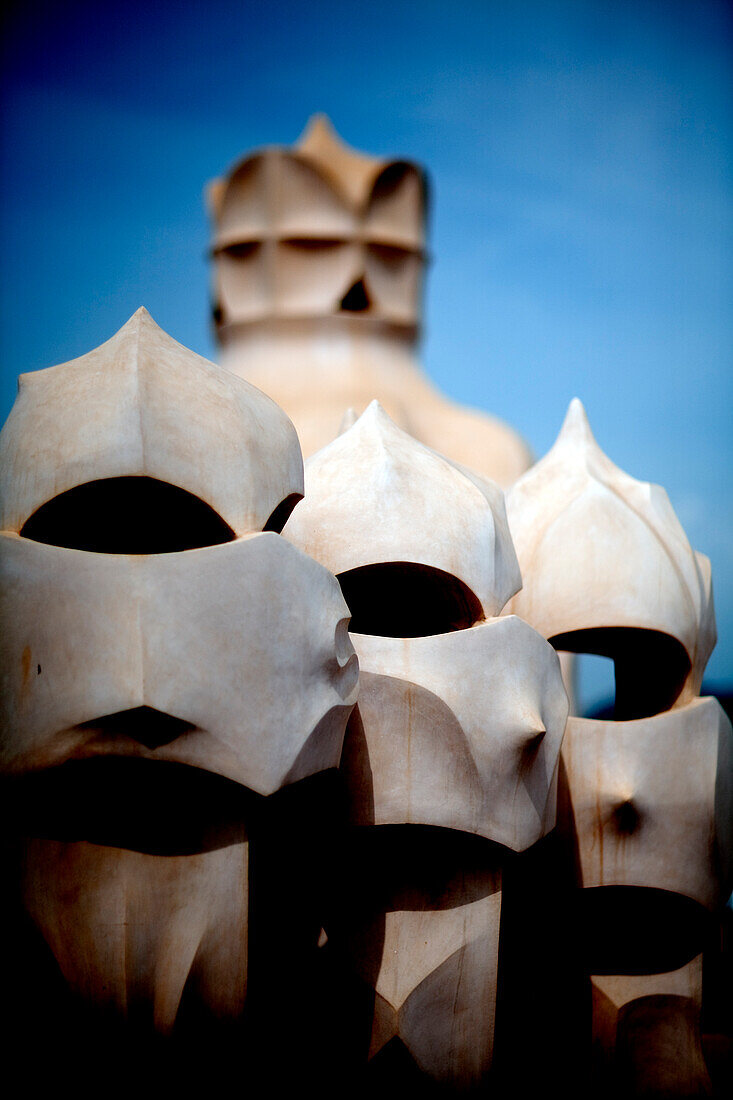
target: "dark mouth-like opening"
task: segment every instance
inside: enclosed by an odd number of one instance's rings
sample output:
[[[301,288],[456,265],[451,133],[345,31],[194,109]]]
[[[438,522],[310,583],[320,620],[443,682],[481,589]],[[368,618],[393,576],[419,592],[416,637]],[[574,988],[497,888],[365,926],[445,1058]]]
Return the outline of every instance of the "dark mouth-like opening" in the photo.
[[[342,592],[351,612],[350,630],[356,633],[386,637],[407,638],[436,635],[469,628],[485,618],[480,603],[470,588],[457,578],[439,569],[407,562],[389,562],[365,566],[341,573],[338,577]]]
[[[367,293],[363,278],[359,278],[349,289],[340,302],[340,310],[348,312],[366,312],[370,307],[371,303]]]
[[[351,834],[353,865],[357,869],[353,888],[367,909],[400,910],[443,910],[470,903],[495,891],[497,883],[496,875],[502,864],[502,848],[487,839],[460,831],[435,826],[402,824],[356,827]]]
[[[113,554],[155,554],[177,552],[225,543],[235,540],[235,532],[210,505],[186,490],[154,478],[141,476],[125,476],[95,480],[72,488],[49,500],[28,518],[20,533],[23,537],[42,543],[72,549]]]
[[[584,654],[593,654],[613,660],[615,675],[615,699],[587,716],[624,721],[652,716],[670,709],[679,696],[690,671],[691,663],[687,652],[678,640],[662,632],[638,628],[616,627],[604,627],[581,630],[559,634],[549,639],[556,650]]]
[[[701,904],[690,898],[665,890],[631,886],[603,886],[577,891],[574,926],[587,972],[591,974],[644,974],[665,973],[679,969],[702,952],[710,932],[711,916]]]
[[[161,855],[186,855],[220,848],[247,840],[247,822],[262,799],[259,795],[220,775],[183,764],[111,755],[71,761],[44,771],[3,780],[2,789],[4,828],[7,833],[71,842],[79,841]]]
[[[194,725],[174,716],[147,706],[142,706],[113,713],[81,723],[77,729],[93,735],[96,742],[101,743],[123,739],[137,742],[152,750],[171,743],[179,737],[195,729]]]

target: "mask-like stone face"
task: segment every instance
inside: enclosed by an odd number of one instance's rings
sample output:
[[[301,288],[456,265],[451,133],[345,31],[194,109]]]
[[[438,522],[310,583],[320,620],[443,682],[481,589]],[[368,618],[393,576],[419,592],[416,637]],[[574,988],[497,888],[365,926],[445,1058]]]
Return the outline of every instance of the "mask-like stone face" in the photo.
[[[559,822],[568,867],[577,887],[567,899],[566,922],[572,930],[572,951],[584,973],[592,976],[594,1070],[599,1088],[612,1079],[618,1095],[666,1095],[673,1080],[675,1095],[703,1095],[709,1090],[700,1041],[701,953],[709,935],[710,913],[727,898],[731,885],[731,761],[733,753],[731,726],[715,700],[696,698],[706,662],[716,640],[709,561],[692,550],[662,488],[631,479],[598,449],[579,401],[573,401],[555,446],[509,491],[507,509],[525,584],[510,606],[562,650],[600,654],[614,659],[616,676],[615,721],[570,717],[562,749]]]
[[[267,1008],[269,985],[257,960],[269,958],[273,984],[307,988],[296,975],[316,948],[323,837],[346,723],[357,694],[358,664],[347,630],[348,610],[333,575],[276,535],[302,491],[302,460],[293,427],[276,405],[248,384],[179,347],[141,310],[111,341],[77,361],[26,377],[0,441],[3,463],[0,545],[3,620],[0,760],[7,818],[17,851],[19,928],[31,924],[46,943],[65,984],[64,1023],[74,1033],[74,1004],[90,1007],[95,1024],[124,1019],[130,1033],[171,1032],[183,1020],[240,1020],[253,1001]],[[299,901],[283,905],[283,880]],[[267,1046],[266,1022],[258,1047]]]
[[[27,377],[1,438],[6,482],[0,514],[6,531],[0,535],[4,599],[2,763],[5,771],[33,770],[92,755],[146,755],[208,769],[263,794],[338,762],[341,734],[358,673],[347,631],[347,609],[331,575],[272,533],[254,533],[282,521],[302,491],[302,461],[292,425],[274,403],[243,381],[193,355],[165,335],[142,309],[111,341],[80,359]]]
[[[733,847],[730,828],[733,817],[733,737],[728,719],[715,698],[705,697],[651,718],[622,723],[576,718],[569,719],[562,752],[566,772],[579,861],[580,885],[586,888],[635,887],[674,893],[713,910],[730,896]]]
[[[370,1058],[386,1067],[400,1048],[417,1073],[452,1086],[474,1086],[488,1077],[492,1059],[501,900],[502,845],[522,851],[555,825],[556,767],[568,708],[557,659],[549,644],[517,617],[495,618],[521,583],[504,513],[503,498],[497,488],[418,443],[395,426],[375,402],[364,415],[306,465],[306,494],[283,533],[337,574],[352,614],[351,629],[361,668],[360,701],[347,730],[341,769],[347,784],[356,847],[354,883],[346,884],[343,920],[334,922],[333,944],[341,944],[360,980],[374,990]],[[408,1087],[398,1064],[390,1070]]]
[[[419,168],[404,161],[390,162],[354,153],[337,138],[324,119],[316,119],[293,151],[272,148],[248,157],[209,189],[209,203],[215,226],[216,320],[220,327],[270,318],[301,318],[345,315],[415,329],[418,323],[424,254],[425,180]]]
[[[521,584],[499,489],[424,447],[394,425],[375,401],[357,422],[306,464],[307,497],[288,522],[284,534],[338,576],[352,614],[351,628],[362,671],[362,699],[347,748],[348,773],[353,784],[352,813],[358,823],[435,825],[472,832],[521,851],[553,827],[556,767],[567,710],[555,654],[537,633],[515,618],[492,619]],[[369,772],[371,791],[363,782]]]
[[[713,915],[731,891],[733,800],[733,731],[717,700],[707,696],[652,717],[622,723],[570,717],[564,738],[560,825],[574,854],[579,889],[570,909],[575,948],[592,983],[594,1071],[599,1083],[611,1074],[621,1095],[668,1095],[673,1081],[680,1095],[705,1095],[711,1090],[701,1046],[702,952],[710,940]]]
[[[185,553],[134,557],[85,553],[42,545],[11,535],[0,535],[4,623],[2,658],[5,676],[0,760],[6,772],[51,767],[68,760],[101,755],[134,756],[192,765],[226,777],[267,796],[286,784],[338,764],[344,727],[355,697],[359,669],[347,631],[348,612],[330,573],[272,533],[255,534],[229,544]]]
[[[538,634],[512,615],[445,635],[405,639],[352,634],[362,671],[358,720],[363,728],[369,751],[359,750],[356,732],[351,733],[348,748],[348,772],[355,823],[376,825],[404,823],[439,826],[473,833],[518,851],[529,847],[554,826],[558,756],[568,709],[553,652]]]
[[[514,485],[507,496],[507,513],[524,581],[523,590],[513,598],[509,610],[521,616],[559,649],[612,656],[616,664],[616,718],[640,718],[688,701],[698,693],[704,667],[716,640],[709,562],[693,552],[662,488],[631,479],[605,456],[592,437],[582,405],[576,399],[571,405],[561,432],[552,450]]]

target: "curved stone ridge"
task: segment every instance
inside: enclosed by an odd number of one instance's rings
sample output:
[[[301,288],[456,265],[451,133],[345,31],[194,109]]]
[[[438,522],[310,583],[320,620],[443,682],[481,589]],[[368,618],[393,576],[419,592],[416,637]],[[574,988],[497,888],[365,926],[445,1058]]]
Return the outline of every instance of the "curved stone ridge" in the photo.
[[[693,669],[681,701],[695,695],[716,637],[712,602],[709,562],[692,549],[663,488],[634,479],[616,466],[601,450],[593,436],[581,401],[572,400],[559,435],[549,453],[517,481],[507,494],[507,514],[524,581],[524,587],[509,607],[547,637],[597,627],[630,627],[659,631],[679,640],[688,655]]]
[[[503,496],[499,488],[429,449],[396,426],[375,400],[354,424],[309,460],[306,466],[306,498],[295,510],[284,530],[284,535],[337,574],[363,566],[389,562],[409,562],[441,570],[463,582],[479,599],[485,616],[496,615],[522,583],[506,519]]]
[[[348,609],[330,573],[275,534],[268,531],[214,547],[187,552],[135,557],[86,553],[43,545],[12,535],[0,534],[0,561],[3,621],[8,624],[2,643],[2,662],[7,674],[0,715],[2,769],[13,772],[50,767],[69,760],[104,754],[141,756],[195,766],[220,774],[266,796],[289,782],[338,765],[345,724],[357,696],[358,664],[347,630]],[[154,743],[135,712],[144,707],[169,717],[165,740]]]
[[[0,436],[0,529],[18,532],[39,507],[65,491],[99,479],[135,476],[154,478],[185,490],[209,504],[238,536],[262,529],[275,509],[286,499],[303,495],[302,456],[293,424],[272,400],[250,384],[183,347],[160,329],[143,307],[109,340],[79,359],[19,377],[19,394]]]

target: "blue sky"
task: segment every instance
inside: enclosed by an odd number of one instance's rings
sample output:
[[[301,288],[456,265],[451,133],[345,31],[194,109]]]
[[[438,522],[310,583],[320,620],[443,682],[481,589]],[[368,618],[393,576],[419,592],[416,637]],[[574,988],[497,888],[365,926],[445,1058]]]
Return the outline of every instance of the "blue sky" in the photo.
[[[208,325],[207,229],[201,186],[253,145],[294,142],[312,111],[326,110],[348,142],[373,153],[409,156],[427,165],[432,177],[431,252],[424,359],[430,375],[452,396],[501,415],[521,431],[540,455],[551,445],[571,396],[582,397],[601,447],[630,474],[665,485],[693,544],[713,559],[720,642],[708,668],[710,680],[733,679],[733,500],[731,194],[733,31],[730,9],[723,1],[467,2],[276,3],[48,2],[29,0],[7,18],[4,43],[0,319],[0,415],[12,404],[16,374],[69,359],[104,341],[143,303],[173,337],[207,356],[216,354]]]

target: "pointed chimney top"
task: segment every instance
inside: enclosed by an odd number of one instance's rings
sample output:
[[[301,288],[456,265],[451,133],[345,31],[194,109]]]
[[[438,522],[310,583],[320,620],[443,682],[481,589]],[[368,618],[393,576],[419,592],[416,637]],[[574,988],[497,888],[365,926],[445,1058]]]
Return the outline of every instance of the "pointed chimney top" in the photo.
[[[373,181],[385,162],[380,158],[358,152],[340,138],[327,115],[318,112],[310,118],[295,147],[299,153],[315,164],[331,181],[333,185],[345,193],[349,201],[355,204],[360,203],[371,187]]]

